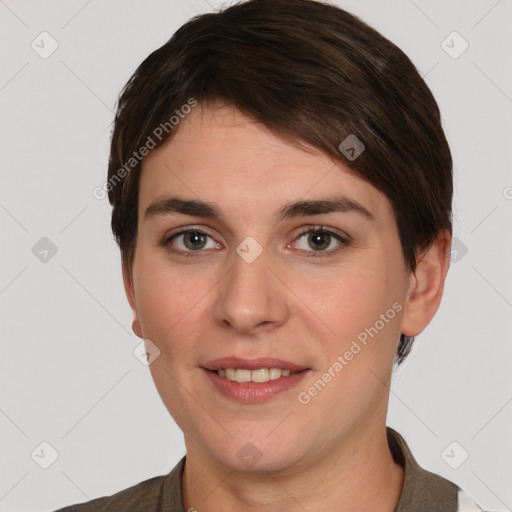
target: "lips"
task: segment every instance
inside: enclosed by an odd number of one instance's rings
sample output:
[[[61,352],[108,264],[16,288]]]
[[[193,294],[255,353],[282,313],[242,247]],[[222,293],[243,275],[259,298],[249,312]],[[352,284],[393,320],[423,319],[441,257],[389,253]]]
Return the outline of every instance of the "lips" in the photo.
[[[225,397],[238,402],[247,403],[261,403],[274,398],[291,390],[296,386],[311,372],[308,368],[301,371],[293,372],[286,376],[281,376],[274,380],[270,380],[262,382],[246,381],[240,382],[231,380],[225,377],[220,376],[219,373],[225,371],[221,369],[216,371],[202,368],[202,370],[209,381],[218,392]],[[249,372],[252,370],[245,369],[236,371]],[[239,359],[237,364],[241,364]],[[273,365],[277,360],[273,360]],[[217,365],[216,362],[213,366]]]
[[[299,372],[308,369],[308,366],[301,365],[288,361],[282,359],[263,357],[252,359],[247,359],[233,356],[229,357],[220,358],[210,361],[203,365],[203,368],[212,371],[216,371],[220,369],[225,370],[231,368],[252,370],[256,370],[264,368],[279,368],[282,370],[288,370],[291,372]]]

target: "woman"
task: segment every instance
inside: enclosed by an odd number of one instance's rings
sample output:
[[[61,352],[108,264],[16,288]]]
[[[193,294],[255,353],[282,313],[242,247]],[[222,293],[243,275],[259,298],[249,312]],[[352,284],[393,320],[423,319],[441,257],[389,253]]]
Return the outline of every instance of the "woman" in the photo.
[[[373,29],[340,8],[311,0],[249,0],[214,14],[204,14],[188,22],[140,65],[121,94],[113,132],[108,177],[104,188],[113,207],[112,228],[121,250],[125,290],[134,314],[133,331],[144,340],[148,363],[162,401],[184,434],[187,454],[169,474],[151,479],[119,492],[66,510],[222,511],[369,510],[408,512],[480,510],[467,494],[450,481],[422,469],[415,461],[403,437],[385,425],[393,364],[400,364],[438,309],[448,268],[451,238],[452,162],[435,98],[403,52]]]

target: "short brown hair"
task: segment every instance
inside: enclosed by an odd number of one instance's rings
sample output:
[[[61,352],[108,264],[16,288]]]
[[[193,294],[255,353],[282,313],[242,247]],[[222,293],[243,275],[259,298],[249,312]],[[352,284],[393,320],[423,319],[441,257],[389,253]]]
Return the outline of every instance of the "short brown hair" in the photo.
[[[418,251],[429,248],[440,228],[452,229],[452,157],[441,123],[439,108],[431,92],[411,61],[398,47],[355,16],[333,5],[313,0],[247,0],[218,12],[198,15],[179,28],[169,41],[152,53],[141,63],[120,94],[113,128],[108,173],[108,196],[113,209],[111,226],[123,259],[131,270],[136,247],[138,195],[141,160],[131,157],[152,139],[154,148],[173,135],[180,126],[170,124],[170,118],[192,99],[200,104],[219,101],[232,105],[261,123],[284,140],[307,144],[340,161],[385,194],[393,206],[404,259],[408,268],[414,273]],[[364,152],[353,161],[341,152],[339,146],[350,135],[355,135],[365,146]],[[395,362],[401,363],[410,350],[414,338],[402,334]],[[154,137],[155,128],[164,126],[165,136]]]

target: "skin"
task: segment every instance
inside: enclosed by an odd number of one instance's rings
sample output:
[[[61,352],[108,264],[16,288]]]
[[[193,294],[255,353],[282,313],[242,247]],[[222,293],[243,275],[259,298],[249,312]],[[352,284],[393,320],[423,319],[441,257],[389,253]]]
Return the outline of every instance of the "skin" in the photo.
[[[349,168],[317,151],[308,152],[275,136],[263,126],[230,106],[197,106],[182,122],[172,138],[144,158],[140,185],[137,245],[132,268],[123,262],[124,287],[134,314],[133,329],[139,337],[150,340],[162,351],[149,368],[163,402],[184,433],[187,455],[182,488],[185,510],[213,511],[396,510],[403,482],[403,469],[393,461],[386,439],[386,419],[393,360],[401,334],[418,335],[430,321],[439,307],[449,263],[450,234],[443,230],[429,250],[419,255],[416,273],[410,273],[404,262],[392,206],[386,196],[351,172]],[[212,359],[233,355],[249,358],[276,357],[309,367],[310,371],[297,386],[260,404],[245,404],[222,396],[211,383],[200,367]],[[396,301],[403,307],[306,406],[297,397],[315,383],[366,327],[372,326]],[[327,198],[333,194],[346,196],[364,206],[375,218],[371,221],[354,212],[339,212],[277,220],[276,213],[288,201]],[[166,195],[215,202],[222,211],[222,219],[173,214],[144,218],[147,206]],[[347,245],[327,236],[320,252],[301,230],[320,226],[351,237]],[[249,235],[262,247],[262,254],[250,264],[237,254],[236,247]],[[180,234],[163,247],[160,241],[190,226],[205,233],[202,249],[192,252],[190,236]],[[258,448],[261,458],[250,469],[236,455],[249,441]],[[306,257],[321,252],[324,257]]]

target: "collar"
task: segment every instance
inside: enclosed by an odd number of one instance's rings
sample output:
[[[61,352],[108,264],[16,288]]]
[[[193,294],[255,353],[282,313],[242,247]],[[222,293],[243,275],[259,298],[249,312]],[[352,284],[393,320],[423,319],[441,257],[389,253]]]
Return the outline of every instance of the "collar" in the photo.
[[[395,512],[436,512],[440,510],[444,512],[456,512],[458,504],[458,486],[438,475],[423,469],[416,461],[403,437],[398,432],[387,426],[387,435],[389,447],[395,461],[404,467],[404,481],[398,505]]]

